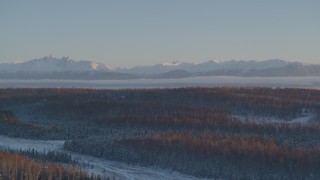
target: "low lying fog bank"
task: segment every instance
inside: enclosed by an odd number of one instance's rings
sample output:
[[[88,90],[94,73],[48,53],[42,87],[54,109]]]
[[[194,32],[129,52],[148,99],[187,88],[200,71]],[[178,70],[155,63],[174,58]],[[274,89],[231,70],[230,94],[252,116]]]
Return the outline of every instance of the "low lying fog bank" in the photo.
[[[243,77],[221,76],[208,76],[206,77],[196,77],[176,79],[147,79],[125,80],[4,80],[0,80],[0,88],[105,88],[110,89],[133,88],[168,88],[191,87],[217,87],[221,86],[230,87],[269,87],[292,88],[303,88],[320,89],[320,77]]]

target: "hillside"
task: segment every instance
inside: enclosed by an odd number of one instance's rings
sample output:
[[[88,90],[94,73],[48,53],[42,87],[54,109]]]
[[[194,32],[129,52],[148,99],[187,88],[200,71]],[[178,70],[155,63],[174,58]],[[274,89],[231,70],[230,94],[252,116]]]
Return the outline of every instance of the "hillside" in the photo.
[[[313,179],[320,176],[318,169],[320,163],[319,139],[320,125],[319,121],[320,113],[320,94],[319,90],[297,89],[241,88],[191,88],[169,89],[133,89],[109,90],[87,89],[0,89],[0,134],[15,137],[35,139],[58,140],[64,140],[63,148],[68,151],[93,156],[102,160],[116,161],[142,167],[159,168],[168,171],[173,171],[199,178],[234,179],[238,178],[247,179],[276,179],[280,177],[284,179]]]

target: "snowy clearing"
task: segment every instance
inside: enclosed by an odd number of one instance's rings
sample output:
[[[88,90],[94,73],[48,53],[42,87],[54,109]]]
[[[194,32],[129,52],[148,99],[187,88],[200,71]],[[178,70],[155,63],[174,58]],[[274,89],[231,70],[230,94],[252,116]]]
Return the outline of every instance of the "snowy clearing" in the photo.
[[[308,113],[303,116],[295,118],[290,120],[278,119],[274,117],[269,117],[253,116],[249,116],[233,115],[231,116],[242,121],[250,121],[260,123],[282,123],[295,124],[299,124],[303,125],[305,124],[312,123],[314,119],[315,115],[312,113]]]
[[[12,149],[19,149],[23,150],[34,149],[41,152],[45,150],[65,152],[71,154],[72,158],[77,160],[81,163],[90,164],[90,167],[86,166],[85,169],[88,173],[96,173],[102,175],[102,177],[105,175],[119,179],[132,179],[147,180],[154,179],[152,180],[163,179],[169,180],[180,179],[200,179],[190,176],[181,174],[177,172],[171,172],[162,170],[129,165],[128,164],[114,161],[110,161],[101,159],[64,150],[63,145],[64,141],[52,141],[36,140],[17,138],[11,138],[7,136],[0,136],[0,146],[5,147]]]

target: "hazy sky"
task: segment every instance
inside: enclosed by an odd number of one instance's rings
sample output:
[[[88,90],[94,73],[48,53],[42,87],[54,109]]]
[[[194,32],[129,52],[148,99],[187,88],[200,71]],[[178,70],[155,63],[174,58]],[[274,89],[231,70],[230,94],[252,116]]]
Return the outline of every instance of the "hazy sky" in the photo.
[[[85,0],[19,0],[0,0],[0,62],[13,62],[38,58],[52,54],[57,57],[68,56],[75,60],[86,59],[116,66],[131,66],[139,64],[147,65],[171,61],[202,62],[212,59],[220,60],[239,59],[249,60],[253,59],[260,60],[278,58],[288,60],[294,60],[311,63],[320,63],[320,0],[314,0],[178,0],[97,0],[93,1]]]

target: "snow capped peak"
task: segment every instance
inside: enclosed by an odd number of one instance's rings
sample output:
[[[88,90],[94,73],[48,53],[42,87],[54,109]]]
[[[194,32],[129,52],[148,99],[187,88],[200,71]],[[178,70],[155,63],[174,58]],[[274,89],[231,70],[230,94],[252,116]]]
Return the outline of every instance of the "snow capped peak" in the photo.
[[[7,64],[0,66],[0,71],[5,72],[37,72],[41,73],[62,72],[68,72],[66,71],[75,72],[79,72],[100,71],[111,71],[108,67],[101,63],[95,63],[97,62],[83,60],[79,61],[75,61],[71,59],[67,56],[65,56],[61,58],[57,58],[50,55],[39,59],[35,59],[28,61],[15,63]]]
[[[73,60],[68,56],[64,56],[60,59],[68,62],[74,62],[74,60]]]
[[[166,62],[161,64],[164,66],[177,66],[183,63],[179,61],[174,61],[172,62]]]
[[[218,60],[214,59],[216,60],[210,60],[206,62],[208,62],[217,64],[225,62],[225,60]]]
[[[217,60],[211,60],[201,63],[192,63],[177,61],[169,62],[148,66],[137,66],[130,68],[123,68],[109,67],[101,63],[85,60],[76,61],[67,56],[57,58],[50,55],[41,58],[23,62],[7,63],[0,64],[0,73],[50,73],[73,72],[77,73],[82,72],[98,72],[111,72],[124,73],[141,76],[150,75],[157,75],[167,73],[166,76],[177,75],[177,73],[185,75],[188,74],[193,76],[204,75],[222,75],[245,76],[255,76],[300,75],[298,74],[307,75],[315,75],[320,74],[320,65],[305,64],[298,62],[291,62],[278,59],[273,59],[261,61],[253,60],[229,60],[225,61]]]
[[[177,61],[166,63],[158,64],[151,66],[136,66],[132,68],[119,70],[121,72],[132,73],[142,75],[154,74],[158,74],[165,73],[170,71],[181,70],[191,73],[200,74],[214,74],[225,75],[229,74],[236,75],[242,75],[248,73],[258,74],[264,72],[281,71],[278,69],[284,69],[288,67],[286,66],[291,66],[291,69],[303,67],[303,64],[299,62],[289,62],[279,59],[272,59],[268,60],[261,61],[253,60],[229,60],[225,61],[217,60],[211,60],[201,63],[189,63]],[[286,71],[281,73],[286,74]],[[272,74],[266,73],[271,76]],[[317,69],[312,71],[318,71]]]
[[[95,70],[97,69],[99,65],[97,63],[93,62],[91,62],[91,68]]]
[[[195,65],[206,64],[218,64],[224,61],[214,60],[210,60],[205,62],[200,63],[196,63]]]

